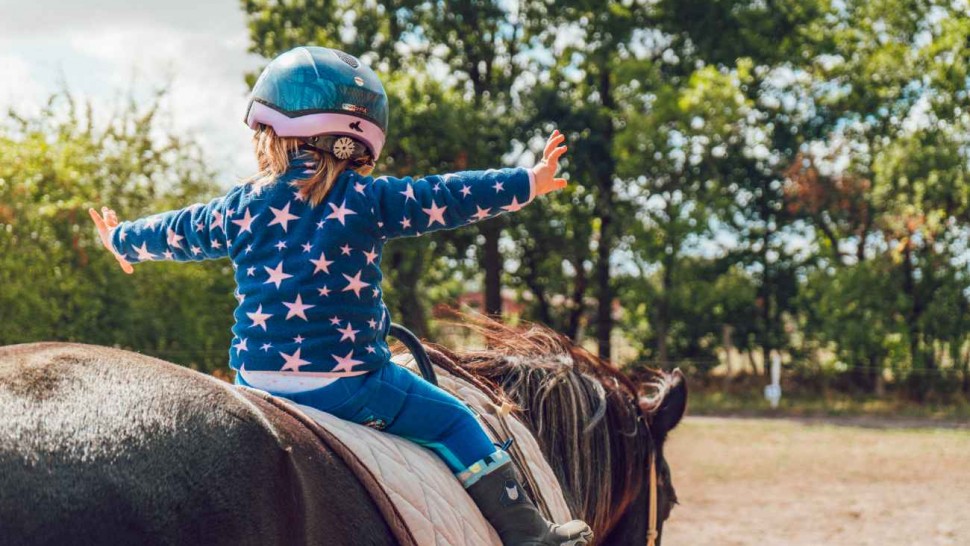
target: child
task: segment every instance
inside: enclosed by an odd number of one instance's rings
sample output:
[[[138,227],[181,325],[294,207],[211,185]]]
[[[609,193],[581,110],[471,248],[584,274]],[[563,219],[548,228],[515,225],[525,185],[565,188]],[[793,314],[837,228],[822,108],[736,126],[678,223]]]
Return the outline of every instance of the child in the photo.
[[[105,245],[129,274],[133,263],[149,260],[197,260],[230,257],[235,271],[238,304],[229,356],[239,384],[255,387],[355,422],[410,439],[433,450],[450,467],[507,545],[586,545],[593,533],[581,520],[557,526],[545,520],[521,488],[520,478],[507,453],[495,447],[467,407],[453,396],[391,362],[385,338],[391,321],[381,296],[381,254],[385,240],[453,228],[522,208],[537,196],[562,188],[567,181],[554,177],[560,157],[566,150],[558,130],[549,137],[541,163],[531,170],[520,168],[413,178],[369,177],[384,144],[388,115],[387,97],[376,74],[354,57],[325,47],[300,47],[278,56],[267,66],[253,88],[246,120],[252,130],[260,174],[213,201],[120,224],[111,209],[89,210]]]

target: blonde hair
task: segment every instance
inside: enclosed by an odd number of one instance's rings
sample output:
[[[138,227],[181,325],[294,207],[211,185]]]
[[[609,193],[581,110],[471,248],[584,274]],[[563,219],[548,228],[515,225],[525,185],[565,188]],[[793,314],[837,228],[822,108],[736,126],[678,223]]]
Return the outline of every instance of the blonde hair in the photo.
[[[246,182],[253,184],[253,189],[258,192],[272,184],[289,169],[290,155],[298,150],[304,142],[300,137],[281,137],[276,134],[272,127],[260,124],[253,136],[253,141],[259,172]],[[293,181],[301,195],[307,197],[313,206],[319,205],[326,197],[338,176],[349,168],[365,176],[374,171],[374,160],[369,156],[342,160],[327,152],[309,147],[309,153],[314,157],[317,167],[313,174],[307,178]]]

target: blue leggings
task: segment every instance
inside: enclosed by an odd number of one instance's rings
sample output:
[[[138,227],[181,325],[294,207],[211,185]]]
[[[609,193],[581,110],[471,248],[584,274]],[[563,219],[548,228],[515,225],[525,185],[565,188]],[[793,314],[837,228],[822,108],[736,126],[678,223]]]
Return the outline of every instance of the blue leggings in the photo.
[[[342,378],[325,387],[313,390],[278,395],[302,404],[312,407],[344,419],[376,428],[413,441],[434,451],[456,475],[474,464],[496,453],[497,449],[467,406],[452,395],[428,382],[403,367],[390,363],[365,375]],[[237,373],[236,383],[248,386]]]

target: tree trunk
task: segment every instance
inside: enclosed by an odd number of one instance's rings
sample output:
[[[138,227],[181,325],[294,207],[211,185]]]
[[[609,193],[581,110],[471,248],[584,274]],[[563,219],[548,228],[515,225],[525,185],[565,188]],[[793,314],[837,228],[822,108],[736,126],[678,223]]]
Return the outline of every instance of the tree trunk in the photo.
[[[600,358],[611,359],[611,335],[613,327],[612,307],[613,292],[610,274],[610,262],[613,246],[612,220],[614,196],[613,191],[613,180],[615,173],[615,166],[611,151],[613,139],[612,115],[614,108],[608,62],[601,63],[599,78],[599,89],[603,107],[607,117],[603,126],[602,135],[604,151],[599,166],[601,170],[598,177],[598,197],[596,205],[596,215],[600,223],[600,230],[595,269],[598,298],[597,321],[597,331],[598,351]]]
[[[393,320],[402,324],[421,338],[425,338],[429,336],[428,318],[422,298],[422,293],[418,286],[424,270],[424,251],[407,253],[408,249],[396,248],[391,251],[389,259],[394,272],[394,283],[397,305],[394,314]]]
[[[576,277],[573,288],[572,301],[573,305],[568,320],[565,334],[574,342],[579,342],[579,335],[582,317],[585,311],[585,296],[588,285],[588,280],[585,268],[581,260],[574,264],[576,271]]]
[[[723,385],[725,392],[731,380],[734,367],[733,362],[733,352],[734,350],[732,336],[733,330],[733,326],[726,324],[722,324],[722,342],[725,358],[725,367],[726,367],[723,380]]]
[[[504,263],[499,248],[499,240],[501,232],[500,220],[488,220],[481,225],[481,231],[484,237],[484,261],[483,266],[485,270],[484,310],[487,315],[500,317],[502,312],[501,277]]]

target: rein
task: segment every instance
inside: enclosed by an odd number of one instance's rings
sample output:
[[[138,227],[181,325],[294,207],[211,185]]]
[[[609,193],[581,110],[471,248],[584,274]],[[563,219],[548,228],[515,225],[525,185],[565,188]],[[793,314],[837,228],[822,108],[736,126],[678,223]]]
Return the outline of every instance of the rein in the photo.
[[[649,498],[648,521],[648,528],[646,546],[655,546],[659,534],[657,526],[658,521],[658,497],[657,493],[658,487],[657,483],[656,460],[656,455],[652,452],[650,456],[649,481]]]

